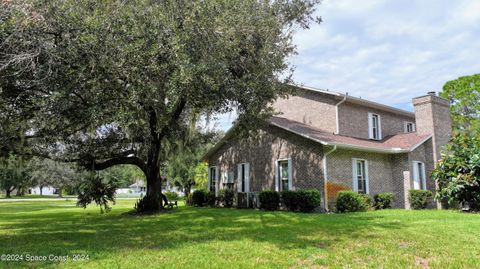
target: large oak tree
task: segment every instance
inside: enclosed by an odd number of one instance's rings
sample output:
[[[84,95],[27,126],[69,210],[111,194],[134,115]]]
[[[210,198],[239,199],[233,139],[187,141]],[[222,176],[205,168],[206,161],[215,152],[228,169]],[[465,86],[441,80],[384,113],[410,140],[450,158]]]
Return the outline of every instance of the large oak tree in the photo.
[[[126,0],[47,0],[0,1],[0,105],[2,126],[0,130],[2,150],[12,152],[21,144],[22,153],[75,162],[90,169],[101,170],[120,164],[137,165],[147,178],[147,196],[159,202],[161,190],[161,169],[169,155],[175,152],[175,142],[186,137],[190,123],[203,115],[214,115],[234,110],[238,112],[240,125],[251,126],[272,113],[269,104],[276,98],[289,92],[284,82],[289,82],[291,72],[287,59],[296,51],[291,41],[294,30],[309,27],[317,0],[241,0]]]

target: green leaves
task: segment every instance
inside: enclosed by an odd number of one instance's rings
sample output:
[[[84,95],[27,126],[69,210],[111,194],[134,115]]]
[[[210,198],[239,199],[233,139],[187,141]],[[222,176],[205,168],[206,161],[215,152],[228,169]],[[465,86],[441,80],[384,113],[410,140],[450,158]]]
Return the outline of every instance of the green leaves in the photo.
[[[436,180],[439,186],[439,190],[436,195],[436,199],[446,199],[451,203],[461,203],[465,206],[469,206],[470,209],[476,211],[480,210],[480,132],[463,132],[455,135],[452,139],[451,143],[447,145],[445,153],[432,174],[432,178]]]
[[[475,75],[459,77],[458,79],[447,82],[444,86],[440,96],[451,100],[451,114],[454,128],[458,130],[480,130],[480,74],[475,74]]]

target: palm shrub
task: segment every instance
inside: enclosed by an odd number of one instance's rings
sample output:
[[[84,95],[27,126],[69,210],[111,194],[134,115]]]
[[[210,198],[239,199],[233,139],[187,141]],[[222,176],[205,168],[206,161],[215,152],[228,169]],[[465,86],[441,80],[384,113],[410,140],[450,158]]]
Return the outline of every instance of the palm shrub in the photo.
[[[433,196],[432,192],[428,190],[409,190],[409,200],[411,208],[414,209],[418,210],[419,209],[426,209]]]
[[[311,212],[320,205],[321,201],[320,192],[316,189],[309,189],[307,190],[301,190],[297,191],[298,203],[299,210],[302,212]]]
[[[451,204],[455,204],[460,203],[467,207],[472,211],[480,211],[480,130],[475,133],[460,133],[455,135],[452,139],[451,143],[447,144],[445,152],[449,154],[444,154],[432,174],[432,178],[436,180],[438,184],[438,190],[435,197],[440,200],[446,200]]]
[[[217,198],[215,194],[216,193],[212,191],[205,193],[205,202],[208,206],[213,207],[215,207]]]
[[[259,196],[260,204],[260,208],[264,209],[265,210],[278,210],[279,208],[280,200],[280,196],[279,192],[274,191],[270,190],[267,190],[260,192]]]
[[[375,195],[374,198],[374,208],[377,209],[388,209],[392,207],[392,204],[394,197],[393,193],[389,192],[383,192],[385,193],[380,193]]]
[[[350,191],[341,191],[337,193],[336,204],[337,211],[342,213],[349,212],[355,212],[366,211],[368,208],[365,197],[360,194],[356,192]]]
[[[294,191],[286,190],[281,192],[281,201],[285,206],[288,210],[292,211],[296,211],[298,209],[299,205],[298,203],[299,203],[298,193]]]
[[[179,197],[177,193],[168,191],[166,192],[164,192],[164,194],[169,201],[178,200]]]
[[[195,206],[201,207],[204,205],[205,201],[205,197],[206,195],[204,190],[195,190],[192,194],[192,205]]]
[[[81,207],[86,208],[90,203],[95,202],[100,208],[101,213],[108,212],[111,210],[109,203],[115,204],[115,193],[118,186],[116,181],[107,179],[103,177],[98,173],[90,173],[78,186],[78,195],[77,206]],[[160,206],[158,204],[157,210]]]

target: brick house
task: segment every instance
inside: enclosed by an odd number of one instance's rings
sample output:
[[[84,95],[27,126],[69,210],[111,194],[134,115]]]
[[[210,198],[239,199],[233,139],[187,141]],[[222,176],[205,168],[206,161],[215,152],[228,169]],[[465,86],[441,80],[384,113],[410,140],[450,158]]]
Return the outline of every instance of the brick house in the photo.
[[[372,196],[382,192],[393,192],[395,196],[394,206],[398,208],[409,208],[408,197],[408,189],[422,189],[435,190],[435,184],[429,177],[434,165],[439,158],[442,147],[449,141],[451,134],[451,122],[449,114],[449,101],[437,96],[433,91],[424,96],[413,98],[414,113],[348,95],[305,87],[298,87],[296,94],[286,99],[278,99],[273,106],[280,113],[271,118],[268,123],[259,128],[257,134],[249,137],[238,137],[235,125],[227,132],[223,139],[204,156],[209,165],[209,189],[218,193],[219,189],[232,188],[238,192],[238,206],[255,206],[258,192],[267,189],[280,191],[313,188],[320,190],[322,197],[322,209],[333,209],[336,193],[341,190],[349,189]]]

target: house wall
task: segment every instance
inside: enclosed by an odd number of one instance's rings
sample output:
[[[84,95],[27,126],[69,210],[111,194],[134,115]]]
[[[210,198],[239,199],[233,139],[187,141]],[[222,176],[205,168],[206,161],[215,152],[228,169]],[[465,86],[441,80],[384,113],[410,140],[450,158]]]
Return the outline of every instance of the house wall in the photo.
[[[372,198],[376,193],[387,192],[392,192],[400,197],[402,189],[399,188],[399,184],[397,177],[394,178],[392,173],[394,166],[392,163],[392,158],[394,155],[341,149],[337,149],[327,157],[328,183],[327,183],[329,203],[329,208],[334,209],[334,201],[336,197],[336,193],[341,190],[353,190],[353,176],[352,159],[354,158],[367,160],[368,164],[369,194]],[[395,203],[394,207],[401,207],[402,203]]]
[[[336,132],[336,111],[335,104],[339,102],[334,96],[312,91],[299,89],[296,94],[288,97],[290,98],[283,99],[279,99],[272,105],[276,111],[282,113],[278,116],[306,124],[327,132]]]
[[[347,101],[339,106],[339,134],[347,136],[369,139],[368,124],[368,113],[374,113],[380,115],[381,119],[382,137],[384,137],[404,132],[404,121],[415,122],[414,116],[410,117],[367,107],[356,104],[350,103]]]
[[[292,134],[277,127],[271,126],[260,129],[259,133],[246,138],[233,138],[218,149],[208,160],[210,166],[218,166],[220,175],[226,173],[233,172],[235,181],[234,190],[237,189],[236,183],[238,177],[237,164],[248,162],[250,165],[250,191],[257,192],[268,189],[275,190],[275,162],[279,159],[292,159],[292,172],[293,178],[292,185],[293,189],[315,188],[320,190],[323,198],[323,174],[322,165],[323,149],[321,145],[299,136]],[[222,180],[219,180],[219,187],[224,188]]]

